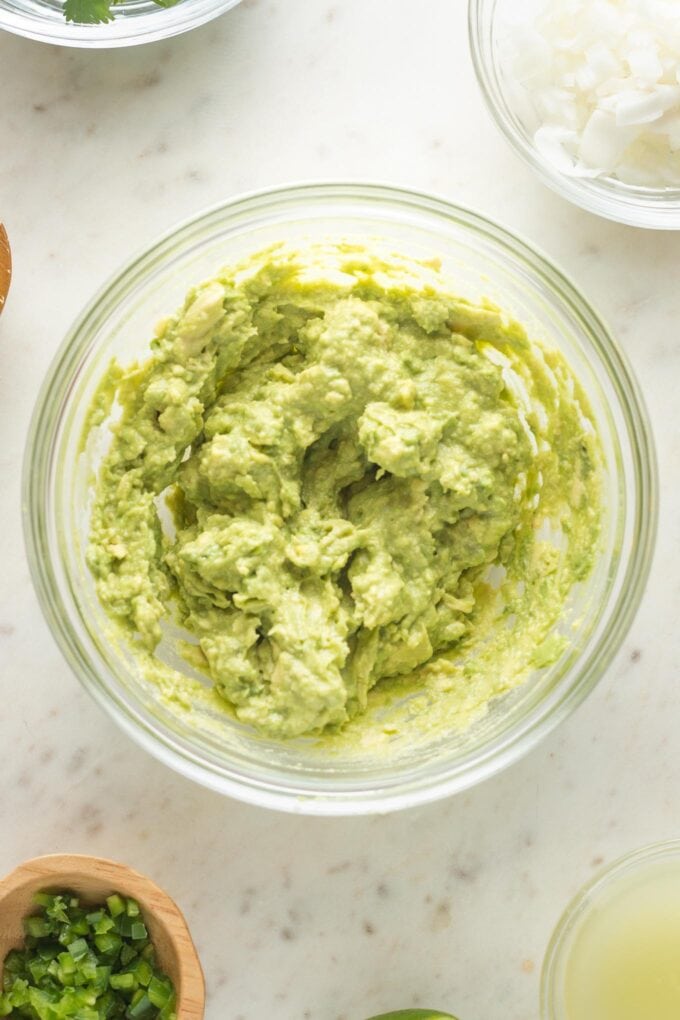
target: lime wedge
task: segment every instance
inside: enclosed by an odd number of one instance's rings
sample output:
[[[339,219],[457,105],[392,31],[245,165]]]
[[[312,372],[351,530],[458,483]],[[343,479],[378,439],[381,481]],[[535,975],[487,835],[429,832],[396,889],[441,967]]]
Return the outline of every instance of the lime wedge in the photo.
[[[370,1018],[370,1020],[457,1020],[450,1014],[446,1014],[440,1011],[424,1009],[409,1009],[383,1014]]]

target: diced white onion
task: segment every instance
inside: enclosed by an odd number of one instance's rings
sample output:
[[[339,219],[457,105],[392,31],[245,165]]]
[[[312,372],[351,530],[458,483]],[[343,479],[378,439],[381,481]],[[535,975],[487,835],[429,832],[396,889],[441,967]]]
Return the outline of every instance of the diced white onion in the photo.
[[[578,154],[583,164],[597,169],[606,174],[613,173],[633,139],[632,132],[621,131],[614,114],[596,108],[591,115],[582,133]]]
[[[507,0],[505,7],[513,13],[506,26],[506,70],[513,80],[510,92],[517,114],[533,137],[537,150],[562,173],[578,176],[608,176],[633,185],[648,187],[680,187],[680,0],[534,0],[530,3]],[[523,22],[517,15],[520,7],[525,11]]]
[[[578,137],[577,133],[564,128],[546,125],[542,125],[535,133],[534,140],[537,150],[548,160],[561,170],[568,173],[573,165],[573,157],[571,153],[578,144]]]

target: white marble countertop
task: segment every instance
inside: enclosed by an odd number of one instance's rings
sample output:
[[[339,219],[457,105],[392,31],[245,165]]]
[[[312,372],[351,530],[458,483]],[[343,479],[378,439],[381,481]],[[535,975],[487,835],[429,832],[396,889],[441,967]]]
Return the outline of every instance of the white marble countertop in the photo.
[[[507,148],[481,105],[468,54],[464,0],[246,0],[239,8],[191,34],[161,44],[114,52],[65,50],[1,35],[0,210],[14,247],[15,281],[0,327],[0,677],[0,873],[42,851],[83,851],[118,857],[157,878],[185,907],[204,963],[210,991],[207,1020],[361,1020],[374,1011],[428,1003],[458,1012],[463,1020],[531,1020],[536,1017],[540,964],[549,934],[567,900],[600,863],[647,841],[680,835],[676,795],[680,784],[680,631],[677,620],[680,591],[680,337],[680,235],[639,232],[592,218],[545,190]],[[445,803],[384,818],[324,820],[280,816],[223,799],[167,771],[124,737],[82,691],[58,652],[39,611],[28,575],[20,524],[20,463],[30,411],[46,366],[83,301],[123,259],[178,219],[241,190],[313,177],[382,179],[435,191],[485,211],[543,246],[579,283],[624,344],[646,393],[656,431],[661,477],[660,541],[644,605],[613,667],[586,704],[540,748],[496,779]]]

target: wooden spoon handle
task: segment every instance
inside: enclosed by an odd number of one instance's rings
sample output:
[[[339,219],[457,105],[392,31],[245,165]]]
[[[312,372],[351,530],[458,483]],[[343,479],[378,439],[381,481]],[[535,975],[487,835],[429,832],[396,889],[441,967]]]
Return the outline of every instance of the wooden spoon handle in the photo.
[[[4,227],[0,222],[0,312],[2,312],[9,289],[10,285],[12,269],[11,254],[8,237]]]

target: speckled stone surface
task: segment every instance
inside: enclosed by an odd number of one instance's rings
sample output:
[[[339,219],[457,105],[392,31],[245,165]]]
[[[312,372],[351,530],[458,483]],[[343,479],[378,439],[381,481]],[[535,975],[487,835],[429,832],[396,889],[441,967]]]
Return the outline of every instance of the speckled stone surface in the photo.
[[[126,52],[68,51],[0,35],[0,211],[14,247],[15,281],[0,326],[0,675],[0,872],[37,853],[65,850],[113,855],[155,876],[184,906],[204,962],[210,993],[206,1020],[357,1020],[389,1008],[430,1003],[459,1013],[462,1020],[530,1020],[536,1016],[540,962],[552,928],[567,900],[602,862],[647,841],[680,835],[677,794],[680,783],[680,528],[680,336],[680,235],[639,232],[595,219],[547,192],[507,148],[482,107],[468,57],[464,0],[246,0],[239,8],[188,36]],[[46,366],[80,305],[119,263],[175,221],[237,192],[297,178],[378,178],[437,192],[486,211],[542,246],[577,280],[620,337],[644,386],[656,431],[661,473],[660,541],[647,595],[629,638],[600,687],[560,731],[518,765],[467,794],[431,807],[386,817],[321,821],[272,814],[223,799],[173,775],[130,743],[83,693],[52,642],[31,587],[20,528],[20,463],[30,411]]]

